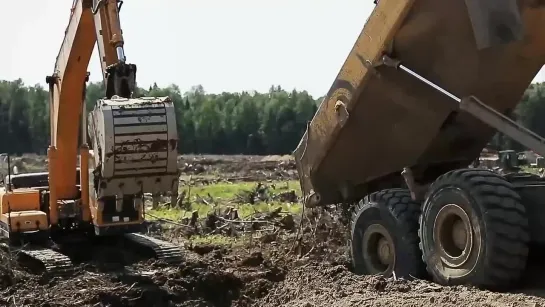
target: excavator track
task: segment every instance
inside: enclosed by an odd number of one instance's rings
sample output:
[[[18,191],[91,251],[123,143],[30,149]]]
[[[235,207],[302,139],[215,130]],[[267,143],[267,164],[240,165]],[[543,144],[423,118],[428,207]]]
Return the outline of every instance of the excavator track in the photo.
[[[141,246],[144,246],[151,249],[154,253],[156,258],[169,264],[177,264],[183,262],[183,256],[182,251],[179,246],[166,241],[161,240],[138,233],[130,233],[123,236],[131,242]]]
[[[55,276],[62,275],[66,275],[70,274],[74,272],[72,263],[70,258],[60,253],[50,249],[44,248],[33,248],[31,249],[23,249],[19,251],[30,257],[39,261],[43,264],[47,273]]]
[[[17,248],[11,247],[11,251],[16,253],[23,254],[28,257],[36,261],[39,261],[44,267],[45,271],[48,275],[57,276],[63,276],[71,274],[75,271],[71,261],[69,257],[66,256],[61,253],[48,248],[42,247],[29,247]],[[2,248],[6,250],[10,249],[6,243],[2,243]]]

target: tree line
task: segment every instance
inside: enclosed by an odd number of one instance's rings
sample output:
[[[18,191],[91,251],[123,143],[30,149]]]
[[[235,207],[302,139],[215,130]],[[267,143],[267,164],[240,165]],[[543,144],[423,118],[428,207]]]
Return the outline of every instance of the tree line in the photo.
[[[267,93],[250,92],[211,94],[205,92],[203,87],[199,85],[184,93],[175,85],[160,88],[155,84],[148,88],[138,88],[136,96],[168,96],[173,100],[177,114],[178,131],[181,141],[179,148],[185,153],[230,154],[289,154],[294,150],[323,97],[314,98],[306,91],[287,91],[278,86],[272,86]],[[2,136],[0,143],[0,152],[7,152],[11,154],[34,153],[45,154],[49,141],[49,92],[40,85],[28,86],[19,79],[14,81],[0,81],[0,129]],[[540,135],[545,137],[545,82],[530,85],[513,115],[515,119]],[[105,92],[102,82],[89,82],[86,91],[86,109],[91,111],[96,101],[102,97]],[[496,149],[522,149],[518,144],[506,137],[498,134],[491,139],[490,146]]]
[[[307,123],[316,111],[320,99],[315,99],[306,91],[287,91],[278,86],[272,86],[267,93],[250,92],[211,94],[206,93],[201,85],[192,87],[190,91],[182,93],[178,86],[159,87],[155,84],[148,88],[138,88],[134,96],[168,96],[173,100],[177,115],[178,133],[180,137],[179,150],[185,153],[229,154],[288,154],[294,150],[305,130]],[[0,81],[0,128],[3,133],[0,143],[0,152],[7,152],[12,154],[33,153],[44,154],[49,144],[49,93],[42,85],[27,86],[19,79],[14,81]],[[91,112],[96,101],[104,96],[105,90],[102,82],[88,82],[86,89],[86,109]]]
[[[545,110],[545,83],[532,83],[527,89],[523,95],[520,102],[515,109],[508,116],[512,119],[520,123],[540,136],[545,137]],[[514,140],[500,133],[496,133],[489,143],[489,147],[498,150],[513,149],[521,151],[526,149]]]

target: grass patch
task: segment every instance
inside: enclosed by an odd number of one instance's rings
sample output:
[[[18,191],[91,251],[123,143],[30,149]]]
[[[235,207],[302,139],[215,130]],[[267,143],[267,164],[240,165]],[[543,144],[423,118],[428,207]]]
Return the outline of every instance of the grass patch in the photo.
[[[521,168],[521,172],[524,172],[533,174],[540,175],[539,170],[541,169],[539,168],[532,167],[526,166],[522,166]]]
[[[234,237],[229,237],[222,235],[205,235],[203,236],[199,235],[197,236],[192,236],[189,240],[192,244],[197,245],[208,244],[216,246],[229,246],[231,247],[243,244],[243,240],[238,240]]]
[[[283,211],[298,214],[302,209],[301,204],[296,204],[274,201],[261,202],[253,204],[235,202],[237,196],[245,191],[255,191],[258,182],[244,182],[236,183],[222,182],[214,184],[195,186],[181,186],[180,192],[185,191],[189,197],[190,206],[188,210],[184,210],[177,208],[173,208],[161,207],[155,210],[148,211],[153,215],[162,218],[174,220],[178,220],[190,217],[193,211],[198,211],[199,217],[203,217],[212,211],[224,209],[229,206],[237,209],[240,217],[244,218],[256,213],[260,213],[271,212],[281,206]],[[291,181],[275,181],[264,183],[268,187],[267,194],[274,195],[294,190],[297,196],[301,195],[300,187],[298,181],[293,180]],[[202,201],[203,199],[207,202]]]
[[[216,184],[188,187],[183,185],[180,189],[180,192],[184,190],[188,191],[189,189],[192,195],[198,195],[202,197],[210,196],[215,200],[219,202],[232,200],[236,195],[242,191],[254,190],[258,182],[244,182],[236,183],[222,182]],[[280,193],[292,190],[296,190],[296,194],[300,195],[300,187],[298,181],[293,180],[291,181],[275,181],[265,184],[270,187],[269,192]]]

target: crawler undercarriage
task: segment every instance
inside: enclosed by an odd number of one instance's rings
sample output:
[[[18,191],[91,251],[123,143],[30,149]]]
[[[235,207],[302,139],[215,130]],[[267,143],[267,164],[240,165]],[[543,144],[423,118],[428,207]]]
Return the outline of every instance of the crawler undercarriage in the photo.
[[[126,234],[104,237],[97,237],[81,235],[75,240],[58,242],[52,239],[36,241],[20,239],[17,243],[13,239],[3,238],[0,244],[0,248],[11,257],[15,257],[19,264],[27,269],[37,273],[44,273],[50,276],[62,276],[74,273],[74,262],[82,262],[92,255],[82,255],[90,250],[100,250],[107,246],[107,247],[116,249],[120,255],[129,252],[137,255],[141,258],[154,258],[165,263],[175,265],[182,262],[183,258],[182,251],[180,247],[172,243],[139,233],[130,233]]]
[[[49,215],[47,196],[49,192],[47,188],[48,172],[41,173],[10,175],[6,178],[6,187],[2,187],[2,194],[6,195],[15,194],[28,195],[30,190],[40,191],[40,207],[25,211],[13,211],[8,207],[0,218],[0,247],[11,257],[15,256],[22,266],[34,272],[45,273],[52,276],[69,274],[73,272],[73,258],[77,258],[76,263],[87,257],[84,253],[105,249],[117,249],[119,254],[128,253],[139,256],[136,258],[154,258],[169,264],[177,264],[183,260],[182,251],[178,245],[143,234],[146,230],[146,222],[140,222],[136,221],[129,224],[114,224],[109,227],[98,227],[89,222],[84,222],[78,217],[59,220],[58,225],[47,228],[37,226],[26,232],[21,224],[28,224],[26,213],[34,217],[41,213]],[[118,215],[131,215],[129,208],[125,210]],[[79,168],[77,174],[79,179]],[[61,208],[61,212],[66,209]]]

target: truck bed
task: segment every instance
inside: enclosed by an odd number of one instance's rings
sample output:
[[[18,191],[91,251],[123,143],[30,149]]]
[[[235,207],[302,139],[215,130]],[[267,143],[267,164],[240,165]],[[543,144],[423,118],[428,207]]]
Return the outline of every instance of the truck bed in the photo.
[[[354,201],[375,190],[404,185],[400,172],[405,167],[411,167],[417,182],[429,182],[448,170],[466,166],[476,159],[495,131],[468,114],[458,110],[455,102],[409,75],[392,67],[376,66],[383,54],[387,53],[427,79],[459,97],[474,95],[488,105],[505,114],[513,111],[530,83],[545,62],[545,34],[541,34],[545,26],[545,12],[544,1],[526,0],[518,2],[523,22],[523,40],[486,48],[478,48],[466,4],[460,0],[380,0],[368,20],[327,95],[314,116],[294,153],[304,195],[308,196],[313,192],[319,195],[319,204],[326,204]]]

